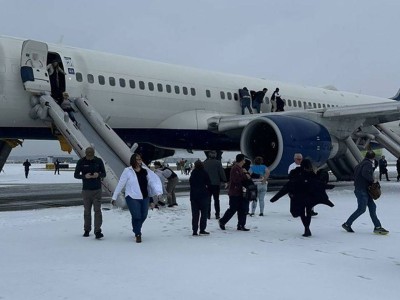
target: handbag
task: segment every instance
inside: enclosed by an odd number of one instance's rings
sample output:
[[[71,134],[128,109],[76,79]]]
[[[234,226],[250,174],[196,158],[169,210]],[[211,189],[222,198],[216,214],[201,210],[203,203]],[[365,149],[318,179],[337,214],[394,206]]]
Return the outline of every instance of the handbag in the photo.
[[[379,183],[380,182],[373,182],[368,188],[368,192],[371,197],[373,200],[377,200],[381,195],[381,187]]]

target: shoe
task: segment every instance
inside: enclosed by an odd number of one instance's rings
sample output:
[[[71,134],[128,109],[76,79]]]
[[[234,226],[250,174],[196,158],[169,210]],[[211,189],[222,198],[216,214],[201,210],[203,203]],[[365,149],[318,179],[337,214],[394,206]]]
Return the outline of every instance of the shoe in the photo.
[[[343,229],[347,231],[347,232],[354,233],[353,228],[352,230],[351,226],[346,223],[343,223],[342,226]]]
[[[96,239],[100,239],[104,237],[103,233],[99,232],[97,232],[96,231],[95,236]]]
[[[174,205],[173,204],[169,204],[168,207],[173,207]]]
[[[303,235],[302,236],[306,237],[310,237],[312,235],[310,229],[305,229],[305,231]]]
[[[219,226],[221,230],[226,230],[225,225],[226,224],[222,224],[220,219],[219,222]]]
[[[390,232],[382,227],[375,227],[373,232],[376,234],[385,235],[389,233]]]
[[[313,211],[311,211],[311,216],[316,216],[319,214],[317,212]]]
[[[178,204],[176,203],[174,203],[173,206],[178,206]]]
[[[209,235],[210,233],[204,230],[202,231],[201,231],[198,233],[205,235]]]
[[[260,213],[259,216],[264,216],[264,214],[262,213]]]
[[[90,231],[85,230],[83,236],[84,237],[89,237],[89,235]]]
[[[250,231],[250,229],[249,229],[244,226],[237,226],[237,230],[242,231]]]
[[[194,236],[198,236],[198,233],[195,231],[194,230],[192,235]]]
[[[218,221],[220,219],[220,215],[216,214],[215,217]]]
[[[140,233],[139,235],[135,235],[136,241],[136,243],[141,243],[142,241]]]
[[[157,204],[163,206],[165,206],[165,203],[161,201],[158,201]]]
[[[250,217],[254,216],[254,213],[250,213],[249,215]]]

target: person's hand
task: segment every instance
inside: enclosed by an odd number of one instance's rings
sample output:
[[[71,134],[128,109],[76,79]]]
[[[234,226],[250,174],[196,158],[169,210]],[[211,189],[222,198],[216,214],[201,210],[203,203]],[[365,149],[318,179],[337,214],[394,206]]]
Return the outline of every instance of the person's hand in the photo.
[[[114,200],[112,200],[111,203],[113,206],[116,206],[116,201]]]
[[[90,173],[86,173],[85,176],[86,179],[88,179],[92,178],[92,175]]]
[[[95,172],[92,177],[93,178],[98,178],[99,177],[99,173]]]
[[[150,202],[150,208],[153,210],[155,207],[155,203],[154,202]]]
[[[224,186],[225,189],[228,189],[229,184],[227,183],[225,183]]]

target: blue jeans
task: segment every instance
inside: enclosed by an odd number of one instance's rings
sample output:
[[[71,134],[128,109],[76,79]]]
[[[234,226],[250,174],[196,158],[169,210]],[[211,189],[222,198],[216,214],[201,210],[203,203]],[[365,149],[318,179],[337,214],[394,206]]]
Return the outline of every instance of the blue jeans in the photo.
[[[143,224],[146,219],[148,214],[149,204],[149,198],[141,199],[134,199],[128,196],[126,198],[126,202],[132,217],[132,224],[133,232],[137,235],[141,235],[141,229]]]
[[[354,221],[366,211],[367,205],[368,207],[371,219],[375,227],[379,227],[382,225],[381,224],[376,214],[376,205],[373,199],[371,198],[366,190],[355,190],[354,192],[357,198],[357,200],[358,206],[356,211],[350,216],[346,222],[350,227]]]
[[[241,107],[242,115],[246,114],[245,113],[245,108],[247,108],[252,115],[252,110],[250,106],[250,102],[251,102],[250,98],[244,98],[242,99],[241,100]]]
[[[267,191],[267,184],[257,184],[257,199],[259,203],[260,207],[260,213],[263,213],[264,211],[264,201],[265,195]],[[257,205],[257,201],[252,201],[252,208],[251,213],[253,213],[254,215]]]

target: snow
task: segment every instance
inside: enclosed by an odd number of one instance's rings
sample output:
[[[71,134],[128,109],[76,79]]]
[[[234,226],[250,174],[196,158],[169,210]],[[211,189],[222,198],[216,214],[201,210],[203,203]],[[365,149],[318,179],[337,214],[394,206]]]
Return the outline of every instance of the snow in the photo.
[[[83,238],[83,206],[10,212],[0,212],[0,299],[188,299],[194,300],[201,299],[344,299],[398,299],[400,288],[398,283],[400,268],[400,245],[398,184],[393,177],[391,182],[382,181],[383,196],[377,201],[377,213],[384,227],[391,232],[388,236],[373,235],[373,225],[367,212],[353,224],[354,234],[345,232],[340,226],[356,208],[356,201],[351,182],[338,182],[336,188],[327,192],[336,207],[316,206],[317,216],[312,218],[311,229],[313,236],[309,238],[302,238],[303,228],[299,219],[292,218],[289,212],[288,198],[284,198],[273,204],[268,201],[274,193],[267,192],[265,216],[248,217],[247,222],[250,232],[236,232],[236,214],[228,224],[226,231],[221,231],[215,218],[209,220],[207,230],[211,232],[210,236],[192,236],[190,206],[187,194],[179,195],[177,207],[150,211],[143,228],[143,243],[136,244],[131,229],[129,212],[117,209],[103,211],[104,240],[96,240],[91,232],[90,238]],[[0,173],[0,192],[3,185],[34,183],[51,183],[58,179],[68,183],[76,183],[72,172],[61,171],[61,175],[53,175],[52,171],[43,170],[41,166],[33,165],[28,179],[24,178],[22,165],[5,165],[5,173]],[[224,195],[220,198],[223,213],[228,205],[228,197]]]

